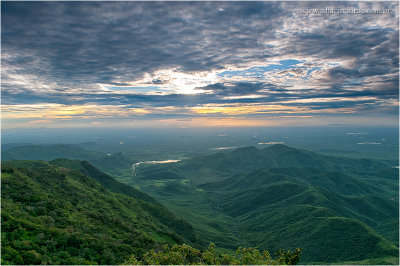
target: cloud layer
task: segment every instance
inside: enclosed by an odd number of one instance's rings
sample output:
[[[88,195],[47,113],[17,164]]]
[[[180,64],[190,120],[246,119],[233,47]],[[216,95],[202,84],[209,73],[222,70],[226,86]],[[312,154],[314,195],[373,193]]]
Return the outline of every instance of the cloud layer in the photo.
[[[263,120],[271,117],[271,112],[277,116],[328,117],[333,114],[345,117],[370,114],[379,117],[398,117],[398,77],[399,45],[398,2],[136,2],[3,2],[2,7],[2,97],[3,113],[9,124],[23,125],[27,121],[26,112],[17,108],[24,106],[42,110],[42,115],[38,114],[28,121],[61,121],[59,116],[50,115],[49,106],[71,110],[71,106],[83,106],[80,116],[71,116],[67,119],[106,119],[97,108],[107,110],[107,119],[193,119],[212,117]],[[305,8],[322,9],[337,7],[380,10],[389,9],[389,14],[315,14],[302,12]]]

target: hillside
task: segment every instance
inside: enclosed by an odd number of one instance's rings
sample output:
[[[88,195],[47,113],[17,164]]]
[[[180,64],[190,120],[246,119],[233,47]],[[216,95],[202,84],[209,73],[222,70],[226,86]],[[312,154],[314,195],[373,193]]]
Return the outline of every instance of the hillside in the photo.
[[[123,184],[101,170],[110,168],[110,172],[129,171],[130,159],[123,154],[103,155],[85,161],[65,159],[56,159],[49,163],[34,161],[8,161],[3,164],[32,178],[28,172],[42,171],[49,167],[66,175],[82,176],[95,182],[109,195],[132,199],[154,227],[157,232],[164,230],[175,236],[170,238],[139,229],[155,242],[137,250],[140,255],[147,249],[164,241],[170,243],[182,241],[203,247],[212,241],[222,250],[234,250],[239,246],[253,247],[274,252],[282,248],[294,250],[299,247],[303,249],[301,263],[340,263],[344,262],[361,263],[388,262],[396,264],[398,260],[398,170],[382,162],[374,160],[343,158],[323,155],[282,145],[273,145],[264,149],[249,147],[202,156],[166,164],[142,164],[136,168],[136,176],[126,173],[123,179],[128,184]],[[146,228],[148,223],[135,223],[135,228]],[[108,204],[101,202],[96,210],[100,213],[100,206]]]
[[[397,261],[398,249],[398,189],[397,172],[384,163],[372,160],[343,158],[323,155],[282,145],[273,145],[263,150],[250,147],[193,158],[176,163],[138,167],[136,177],[131,181],[136,184],[193,224],[200,237],[229,249],[232,243],[238,243],[243,246],[252,246],[273,251],[282,246],[290,248],[302,247],[304,252],[302,258],[302,263],[339,263],[345,261],[387,261]]]
[[[20,146],[12,147],[6,150],[2,149],[2,161],[11,160],[44,160],[49,161],[58,158],[85,159],[91,159],[100,158],[104,155],[99,152],[89,151],[74,145],[64,144],[53,144],[51,145],[24,145]]]
[[[324,187],[329,190],[338,194],[349,195],[359,195],[379,193],[380,194],[386,192],[385,190],[376,185],[367,183],[364,180],[336,172],[323,171],[313,168],[306,167],[304,168],[298,168],[293,167],[289,168],[282,168],[260,169],[245,175],[239,175],[217,182],[199,185],[200,188],[207,188],[213,190],[233,190],[243,188],[252,188],[267,183],[281,181],[296,181],[297,183],[301,183]]]
[[[283,244],[287,245],[291,248],[301,245],[304,252],[303,262],[336,262],[344,260],[358,260],[383,256],[396,256],[398,250],[395,245],[386,239],[374,229],[398,218],[398,207],[395,202],[378,197],[374,199],[382,204],[373,205],[366,197],[344,197],[317,186],[295,182],[295,177],[281,177],[280,181],[274,180],[269,174],[257,172],[256,176],[259,180],[265,175],[265,182],[260,181],[254,186],[246,185],[232,189],[232,183],[226,182],[228,189],[218,190],[219,197],[218,201],[223,212],[234,218],[237,223],[240,238],[247,239],[249,244],[272,250],[276,249]],[[385,235],[391,235],[398,234],[398,225],[386,229]],[[246,177],[256,175],[252,173],[242,178],[247,181]]]
[[[281,144],[277,144],[263,149],[258,149],[254,147],[249,147],[241,148],[228,152],[221,152],[210,155],[202,156],[182,161],[174,164],[166,165],[159,165],[137,169],[137,176],[154,179],[169,178],[190,178],[197,185],[224,179],[236,174],[244,174],[262,168],[314,168],[320,170],[332,172],[336,172],[352,176],[355,175],[371,182],[377,182],[376,178],[384,175],[385,179],[396,179],[397,173],[388,165],[379,161],[368,159],[357,159],[345,158],[323,155],[300,149],[292,148]]]
[[[61,158],[84,160],[88,161],[103,172],[105,172],[113,176],[129,176],[131,173],[131,167],[133,159],[123,153],[119,153],[107,154],[102,152],[87,150],[87,148],[90,148],[96,145],[95,143],[83,143],[75,145],[65,144],[32,145],[8,145],[2,146],[2,161],[17,160],[42,160],[49,161]]]
[[[83,174],[92,178],[98,182],[104,187],[109,190],[113,192],[122,194],[145,201],[158,205],[160,204],[147,194],[143,193],[136,189],[131,186],[129,186],[116,180],[112,177],[102,172],[95,167],[87,161],[74,160],[66,159],[57,159],[52,161],[49,163],[56,165],[67,168],[72,169],[79,171]]]
[[[40,161],[15,161],[11,163],[3,162],[2,169],[2,264],[120,264],[133,254],[139,257],[145,252],[152,248],[160,247],[165,243],[180,243],[184,242],[196,244],[196,237],[191,226],[184,221],[177,218],[162,206],[120,194],[110,192],[93,179],[77,171]]]

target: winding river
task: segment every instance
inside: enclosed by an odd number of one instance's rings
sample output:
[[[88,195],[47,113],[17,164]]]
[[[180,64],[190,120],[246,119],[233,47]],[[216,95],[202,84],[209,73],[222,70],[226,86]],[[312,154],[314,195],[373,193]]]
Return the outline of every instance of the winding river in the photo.
[[[164,160],[160,161],[145,161],[132,164],[132,170],[135,177],[136,175],[136,167],[141,164],[157,164],[172,163],[182,161],[180,160]]]

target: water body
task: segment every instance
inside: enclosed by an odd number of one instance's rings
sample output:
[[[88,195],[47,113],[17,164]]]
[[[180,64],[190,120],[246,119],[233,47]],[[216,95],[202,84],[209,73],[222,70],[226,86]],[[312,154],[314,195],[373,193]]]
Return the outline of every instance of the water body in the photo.
[[[258,145],[268,145],[281,144],[285,144],[285,142],[266,142],[264,143],[258,143]]]
[[[217,148],[212,148],[209,150],[225,150],[234,149],[238,147],[215,147]]]
[[[136,175],[136,169],[138,165],[145,164],[160,164],[169,163],[173,163],[181,161],[182,160],[164,160],[160,161],[145,161],[132,164],[132,170],[135,177]]]

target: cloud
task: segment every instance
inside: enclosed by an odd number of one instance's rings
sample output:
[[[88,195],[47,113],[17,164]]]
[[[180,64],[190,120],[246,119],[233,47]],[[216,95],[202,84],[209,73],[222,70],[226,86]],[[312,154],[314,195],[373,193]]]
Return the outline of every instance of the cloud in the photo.
[[[150,111],[143,116],[163,115],[154,110],[158,108],[173,107],[184,110],[213,105],[217,110],[228,105],[270,105],[305,108],[310,112],[328,110],[351,110],[357,112],[395,113],[399,90],[398,81],[399,28],[398,21],[398,2],[326,2],[3,2],[2,7],[2,103],[8,105],[43,104],[113,106],[118,109],[137,108]],[[372,15],[338,14],[324,15],[301,13],[302,8],[332,8],[336,7],[391,9],[390,14]],[[185,111],[181,116],[190,115]]]
[[[118,3],[95,3],[87,2],[67,3],[8,3],[3,5],[4,21],[7,21],[7,27],[3,27],[4,42],[3,48],[6,53],[19,53],[11,59],[12,63],[22,62],[21,56],[29,63],[29,58],[38,58],[30,70],[34,71],[39,63],[50,67],[42,70],[42,74],[65,84],[88,82],[92,83],[123,82],[140,78],[146,73],[151,73],[159,69],[177,67],[183,71],[197,71],[215,69],[221,69],[233,52],[244,47],[248,50],[260,47],[254,34],[243,34],[245,29],[251,27],[251,20],[243,24],[249,17],[262,18],[273,23],[279,16],[279,6],[267,3],[236,4],[216,3],[165,3],[161,2],[143,3],[132,2]],[[234,61],[241,61],[240,53]],[[221,5],[225,12],[217,10]],[[273,30],[273,24],[266,27]],[[220,54],[221,48],[227,51]],[[264,30],[267,23],[262,24]]]

